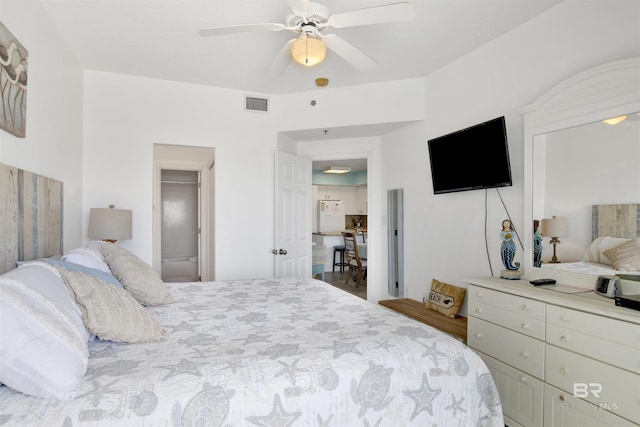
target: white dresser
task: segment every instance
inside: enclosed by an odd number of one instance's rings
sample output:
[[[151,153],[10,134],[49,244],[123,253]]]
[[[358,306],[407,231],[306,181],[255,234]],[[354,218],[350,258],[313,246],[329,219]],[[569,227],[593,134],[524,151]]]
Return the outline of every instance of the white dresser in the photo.
[[[563,427],[608,426],[615,427],[640,426],[640,311],[615,306],[614,301],[592,293],[568,294],[534,287],[525,280],[513,281],[490,277],[468,280],[468,346],[476,350],[491,370],[501,397],[505,421],[508,426],[552,426]]]

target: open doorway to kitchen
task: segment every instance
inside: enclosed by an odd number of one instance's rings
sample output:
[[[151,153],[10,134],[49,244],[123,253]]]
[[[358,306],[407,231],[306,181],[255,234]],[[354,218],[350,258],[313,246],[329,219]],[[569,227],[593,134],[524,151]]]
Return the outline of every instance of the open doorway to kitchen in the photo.
[[[355,232],[360,251],[366,255],[368,242],[368,163],[367,158],[313,160],[312,165],[313,173],[312,177],[313,191],[312,202],[313,222],[313,240],[316,245],[321,245],[325,247],[324,276],[324,281],[338,288],[367,300],[367,281],[363,280],[357,288],[355,279],[351,278],[348,266],[339,264],[344,262],[344,253],[336,248],[344,245],[341,231]],[[331,209],[327,209],[327,205],[331,205]]]
[[[153,260],[154,268],[161,276],[164,281],[171,282],[209,281],[215,279],[214,268],[214,206],[215,148],[159,144],[154,144]]]

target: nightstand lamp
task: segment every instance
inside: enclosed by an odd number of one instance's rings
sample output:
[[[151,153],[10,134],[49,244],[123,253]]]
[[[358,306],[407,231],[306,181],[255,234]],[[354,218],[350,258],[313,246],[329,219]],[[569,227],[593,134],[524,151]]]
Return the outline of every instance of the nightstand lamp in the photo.
[[[550,242],[553,246],[553,256],[549,263],[560,263],[556,255],[556,245],[560,243],[559,237],[569,236],[569,223],[567,218],[558,218],[555,215],[551,218],[541,220],[541,225],[540,230],[543,237],[550,237]]]
[[[109,205],[109,208],[91,208],[90,211],[88,237],[93,240],[101,240],[113,243],[119,240],[128,240],[132,238],[132,210],[115,209],[115,205]]]

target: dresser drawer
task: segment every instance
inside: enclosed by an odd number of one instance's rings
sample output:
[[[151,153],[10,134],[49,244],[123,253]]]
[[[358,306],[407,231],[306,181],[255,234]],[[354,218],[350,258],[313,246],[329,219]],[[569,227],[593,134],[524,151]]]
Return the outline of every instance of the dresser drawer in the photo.
[[[622,418],[597,406],[573,397],[572,393],[568,393],[551,386],[545,384],[544,389],[544,427],[583,427],[587,426],[608,427],[637,427],[638,425]]]
[[[538,378],[542,379],[544,374],[544,342],[535,339],[469,315],[468,322],[468,336],[467,343],[471,347]]]
[[[514,420],[519,425],[527,427],[541,427],[543,424],[542,416],[543,412],[543,394],[544,384],[542,381],[535,378],[486,355],[479,354],[489,369],[499,392],[503,413],[506,419]],[[510,427],[512,424],[507,423]]]
[[[584,399],[617,415],[640,424],[640,375],[629,372],[551,345],[546,345],[546,356],[545,381],[549,384]]]
[[[640,373],[640,325],[630,323],[569,309],[548,305],[547,310],[547,342],[560,347],[582,354],[609,364],[618,366],[636,373]]]
[[[518,332],[541,340],[545,340],[545,325],[544,321],[540,320],[510,311],[475,300],[469,300],[468,305],[468,315],[476,317],[491,322]]]
[[[469,296],[469,301],[474,301],[499,308],[503,310],[536,319],[544,322],[545,318],[545,303],[514,295],[472,285],[468,286]]]

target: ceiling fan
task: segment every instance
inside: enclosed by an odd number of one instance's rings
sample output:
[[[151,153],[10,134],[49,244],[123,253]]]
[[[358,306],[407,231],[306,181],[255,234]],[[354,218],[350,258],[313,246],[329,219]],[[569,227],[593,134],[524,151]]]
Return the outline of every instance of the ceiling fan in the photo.
[[[331,28],[342,28],[385,23],[409,21],[415,19],[415,9],[407,2],[403,2],[360,9],[333,15],[329,14],[328,8],[321,4],[305,0],[287,0],[291,12],[286,18],[286,24],[280,23],[261,23],[224,26],[200,29],[199,34],[203,36],[216,36],[240,32],[275,31],[289,30],[296,33],[296,37],[288,41],[276,57],[269,71],[270,74],[276,74],[287,66],[292,58],[303,65],[308,66],[316,65],[324,60],[327,48],[341,57],[360,71],[367,71],[373,68],[377,63],[374,59],[339,36],[334,34],[325,34],[324,30]]]

